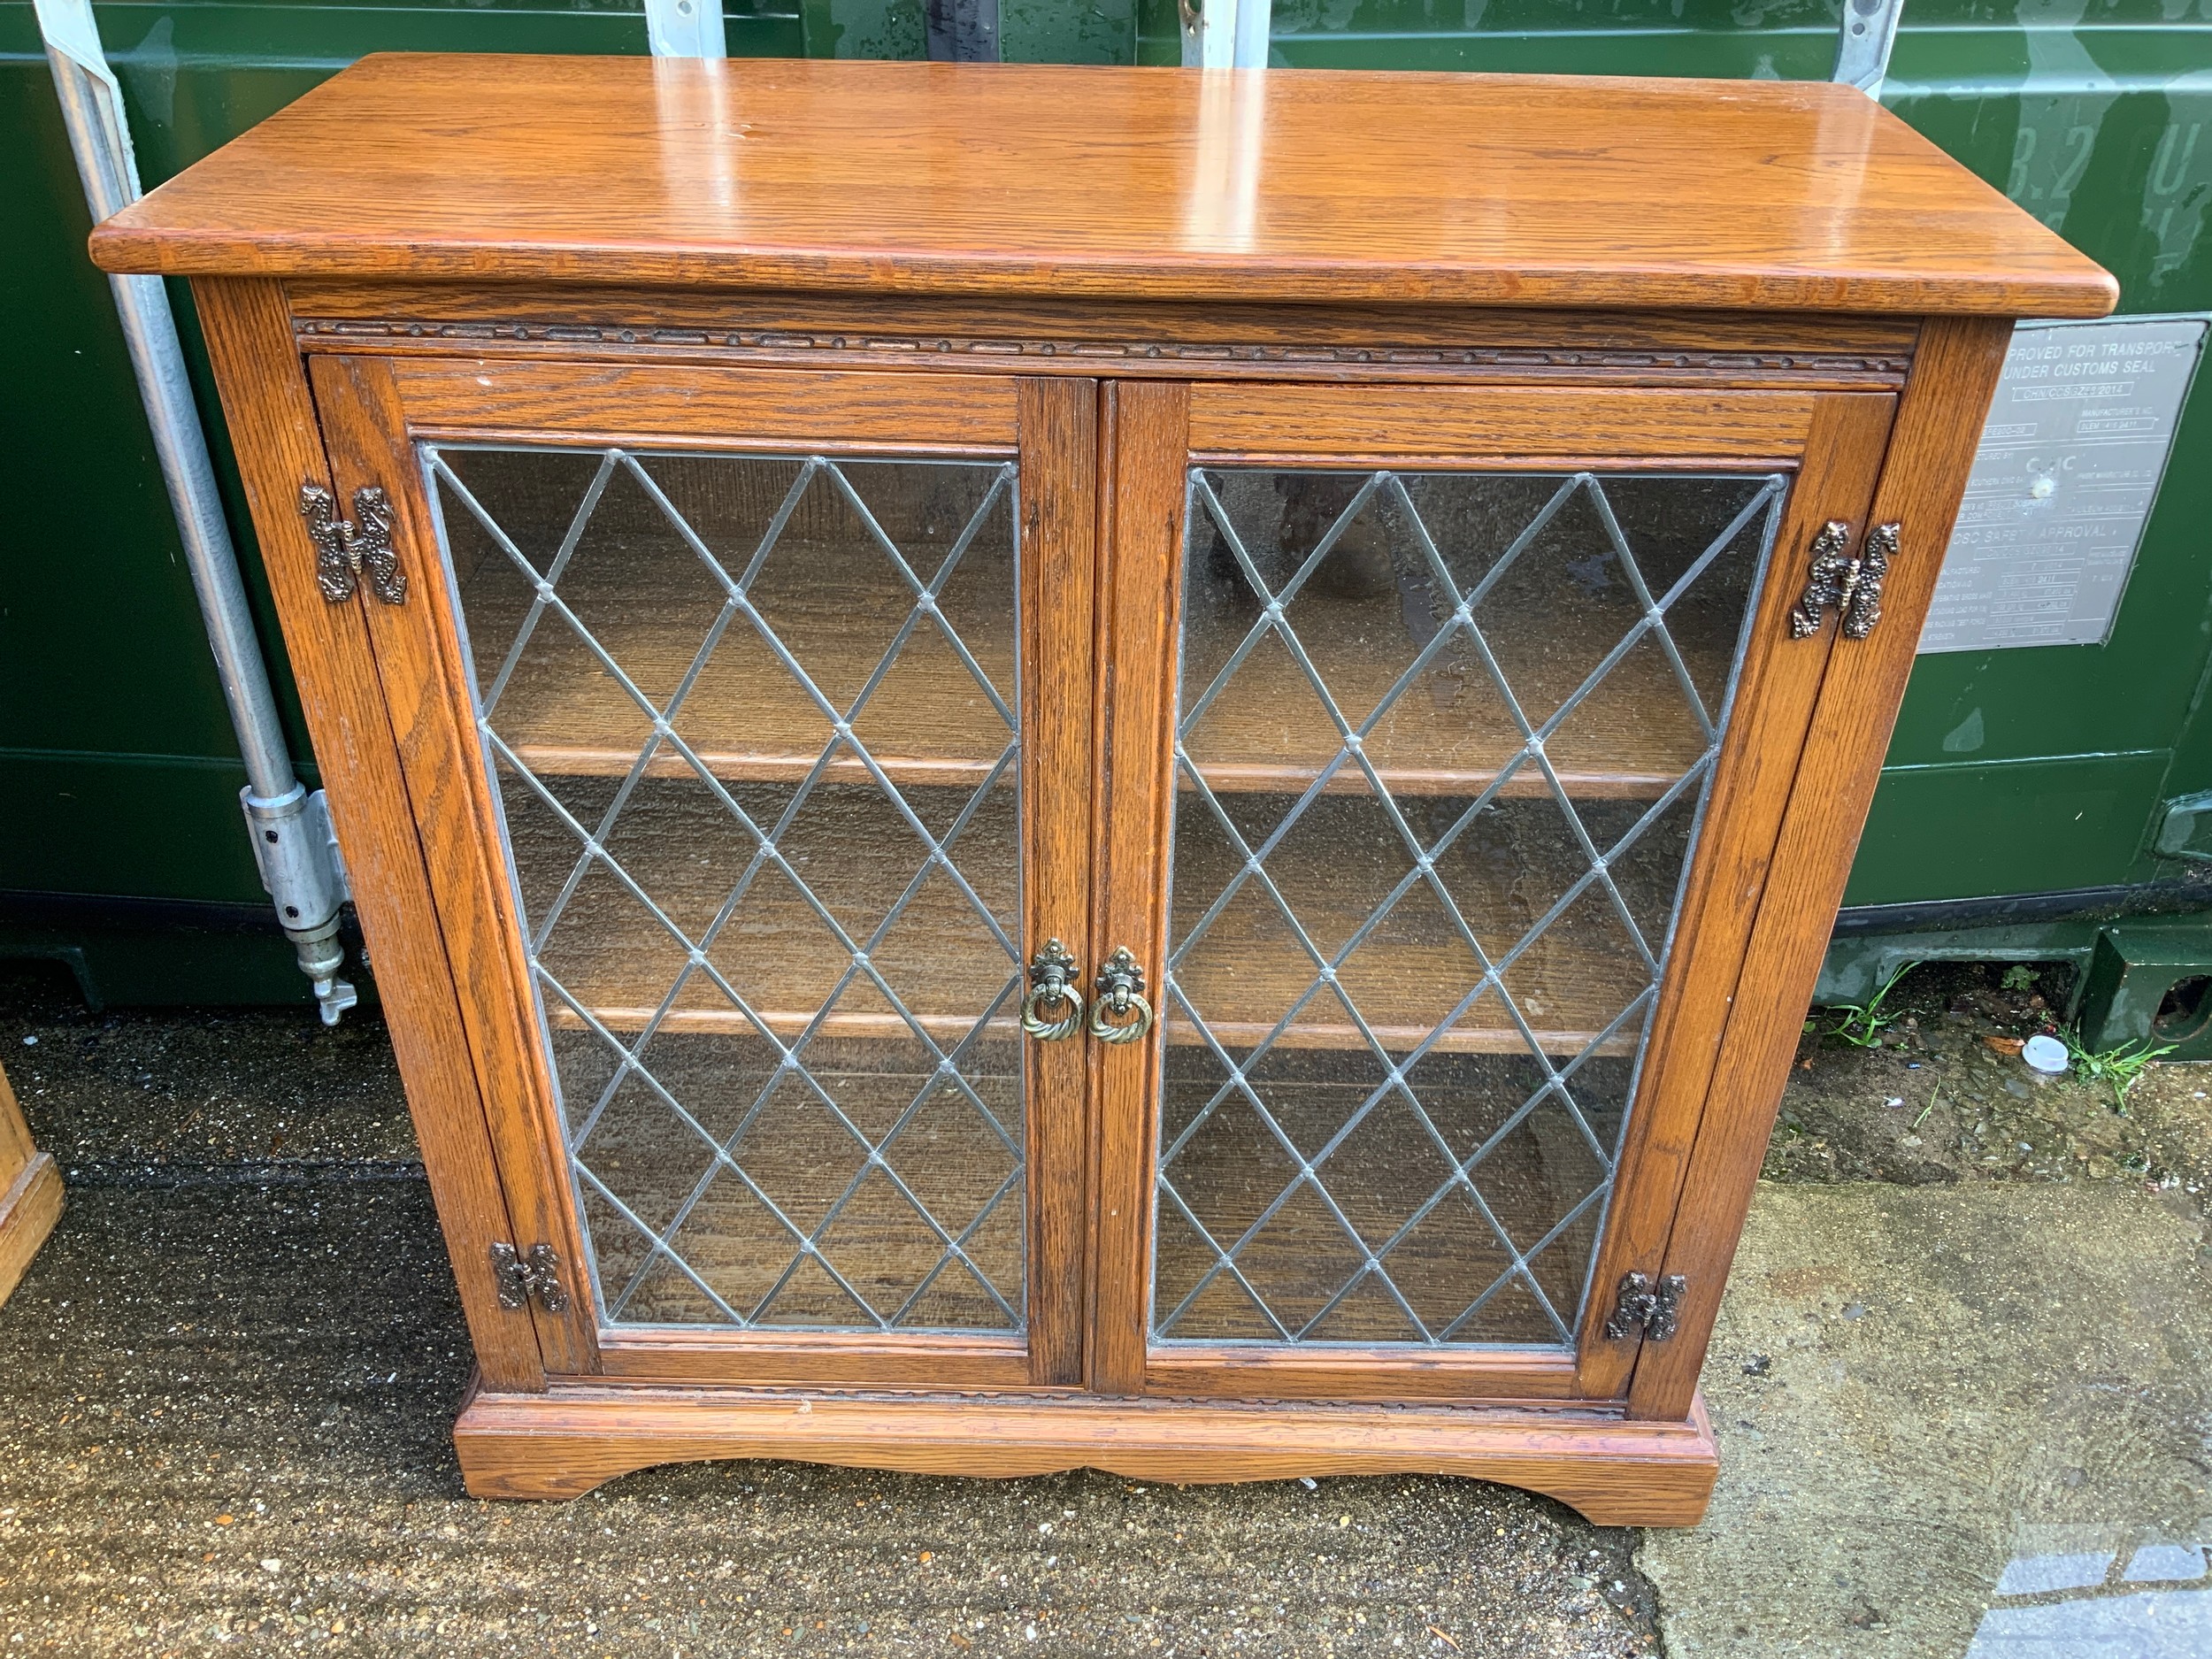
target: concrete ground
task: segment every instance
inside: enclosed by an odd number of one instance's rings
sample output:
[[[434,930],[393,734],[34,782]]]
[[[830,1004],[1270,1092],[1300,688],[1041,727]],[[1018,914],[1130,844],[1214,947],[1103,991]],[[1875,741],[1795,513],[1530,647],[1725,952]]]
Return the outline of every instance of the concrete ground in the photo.
[[[1151,1655],[1460,1653],[1566,1659],[1626,1659],[1658,1653],[1647,1589],[1631,1564],[1632,1533],[1592,1528],[1549,1501],[1453,1479],[1349,1480],[1172,1490],[1087,1474],[998,1484],[740,1463],[643,1471],[568,1504],[480,1503],[464,1495],[447,1434],[469,1364],[465,1338],[388,1048],[373,1020],[324,1033],[294,1014],[85,1014],[52,986],[0,980],[0,1060],[71,1185],[65,1218],[0,1318],[0,1654],[94,1656],[294,1650],[451,1655],[1056,1654]]]
[[[1666,1652],[1675,1656],[1863,1655],[1877,1659],[2200,1659],[2212,1653],[2212,1255],[2204,1219],[2212,1176],[2212,1066],[2154,1066],[2120,1100],[2108,1080],[2037,1078],[2016,1060],[2017,1038],[2047,1025],[2066,987],[1995,969],[1930,966],[1908,978],[1892,1001],[1897,1022],[1869,1047],[1840,1041],[1825,1014],[1801,1048],[1703,1378],[1724,1466],[1709,1518],[1691,1532],[1647,1534],[1637,1558],[1658,1593]]]
[[[2199,1221],[2138,1190],[2008,1187],[1900,1188],[1868,1183],[1833,1188],[1777,1187],[1762,1193],[1704,1379],[1725,1463],[1713,1507],[1698,1530],[1646,1535],[1637,1557],[1660,1596],[1668,1654],[1683,1658],[1847,1655],[1867,1658],[2203,1659],[2212,1653],[2212,1599],[2202,1548],[2212,1543],[2206,1435],[2212,1424],[2212,1323]]]
[[[1932,1659],[2151,1659],[2212,1653],[2207,1432],[2212,1425],[2212,1326],[2201,1202],[2212,1155],[2204,1069],[2157,1071],[2114,1113],[2106,1085],[2037,1084],[1984,1039],[2033,1022],[2041,1011],[1971,971],[1943,970],[1904,1001],[1916,1024],[1874,1049],[1808,1040],[1705,1378],[1725,1462],[1711,1517],[1693,1532],[1643,1535],[1593,1528],[1552,1502],[1468,1482],[1404,1479],[1172,1490],[1093,1475],[987,1484],[745,1463],[645,1471],[567,1505],[481,1504],[463,1495],[446,1436],[467,1349],[387,1045],[373,1019],[326,1033],[291,1013],[86,1014],[57,982],[0,973],[0,1059],[71,1183],[70,1210],[0,1321],[0,1650],[80,1655],[314,1650],[454,1654],[1002,1653],[1932,1655]]]

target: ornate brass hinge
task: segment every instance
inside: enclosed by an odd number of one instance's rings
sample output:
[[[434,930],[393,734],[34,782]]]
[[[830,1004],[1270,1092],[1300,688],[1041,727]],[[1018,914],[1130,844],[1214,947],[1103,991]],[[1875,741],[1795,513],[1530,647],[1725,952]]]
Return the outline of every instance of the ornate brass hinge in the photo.
[[[1867,534],[1859,557],[1848,557],[1852,526],[1841,520],[1831,520],[1811,543],[1809,580],[1799,603],[1790,614],[1792,637],[1805,638],[1818,633],[1826,609],[1837,610],[1842,636],[1857,641],[1867,638],[1879,619],[1883,580],[1898,549],[1901,526],[1894,522],[1877,526]]]
[[[1686,1290],[1686,1280],[1682,1275],[1666,1275],[1655,1283],[1647,1274],[1633,1271],[1624,1274],[1618,1286],[1614,1310],[1604,1328],[1605,1336],[1617,1340],[1640,1335],[1647,1341],[1663,1342],[1672,1338],[1678,1327],[1679,1303]]]
[[[561,1281],[558,1255],[549,1243],[534,1244],[526,1254],[510,1243],[499,1242],[488,1246],[499,1306],[512,1310],[525,1310],[534,1294],[545,1312],[557,1315],[566,1310],[569,1299]]]
[[[386,604],[399,605],[405,601],[408,580],[399,565],[391,538],[392,510],[383,489],[373,486],[357,488],[352,497],[356,520],[338,518],[334,501],[328,489],[311,480],[302,485],[298,507],[318,550],[317,581],[326,600],[335,604],[353,596],[358,579],[365,573],[373,593]]]

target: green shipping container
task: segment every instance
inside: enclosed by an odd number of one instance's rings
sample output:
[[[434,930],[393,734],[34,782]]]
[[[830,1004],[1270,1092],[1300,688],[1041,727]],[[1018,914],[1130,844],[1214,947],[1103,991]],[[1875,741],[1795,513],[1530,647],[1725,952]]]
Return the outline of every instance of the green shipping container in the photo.
[[[262,895],[235,802],[243,777],[106,288],[83,255],[88,220],[29,4],[0,4],[0,955],[58,956],[110,1002],[306,1001],[307,992]],[[1956,949],[2085,955],[2101,920],[2126,910],[2212,907],[2188,829],[2202,823],[2212,852],[2212,802],[2168,818],[2165,803],[2212,792],[2212,719],[2203,709],[2212,646],[2212,376],[2203,376],[2183,415],[2170,470],[2107,644],[1932,655],[1919,661],[1852,879],[1831,984],[1847,989],[1948,928]],[[2120,276],[2124,313],[2211,311],[2212,16],[2162,0],[2023,5],[2002,0],[1909,0],[1883,100],[1916,127]],[[388,50],[632,53],[646,49],[641,12],[610,0],[536,7],[512,0],[400,0],[373,7],[294,0],[100,4],[96,10],[150,188],[365,52]],[[1821,78],[1833,64],[1839,13],[1816,0],[1275,0],[1271,61],[1291,66]],[[921,57],[921,0],[731,0],[726,23],[732,56]],[[1030,61],[1172,63],[1179,54],[1172,0],[1001,0],[1003,56]],[[256,584],[250,523],[227,472],[233,528]],[[283,646],[260,594],[263,644],[283,686]],[[227,465],[216,403],[203,372],[198,388],[221,468]],[[287,710],[302,774],[315,775],[296,710]],[[177,291],[180,320],[193,350],[188,296]]]

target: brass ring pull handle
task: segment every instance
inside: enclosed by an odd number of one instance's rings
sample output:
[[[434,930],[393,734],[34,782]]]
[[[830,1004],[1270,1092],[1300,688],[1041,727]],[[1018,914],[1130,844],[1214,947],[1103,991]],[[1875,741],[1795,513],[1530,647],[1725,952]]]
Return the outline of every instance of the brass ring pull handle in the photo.
[[[1071,1036],[1082,1027],[1084,1000],[1070,981],[1077,963],[1060,940],[1055,937],[1036,954],[1028,970],[1031,987],[1021,1005],[1021,1028],[1038,1041],[1056,1041]],[[1040,1010],[1056,1008],[1063,1010],[1056,1018],[1044,1018]]]
[[[1126,947],[1118,948],[1095,978],[1096,995],[1089,1022],[1090,1034],[1104,1042],[1118,1044],[1134,1041],[1145,1035],[1153,1024],[1154,1010],[1142,995],[1144,972]],[[1126,1023],[1109,1023],[1109,1014]]]

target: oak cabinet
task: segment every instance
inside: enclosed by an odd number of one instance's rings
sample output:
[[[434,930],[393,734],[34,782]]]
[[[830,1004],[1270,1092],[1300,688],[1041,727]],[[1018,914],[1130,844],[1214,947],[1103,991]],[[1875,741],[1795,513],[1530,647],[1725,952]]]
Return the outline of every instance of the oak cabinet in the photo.
[[[657,1460],[762,1455],[983,1474],[1095,1465],[1151,1479],[1446,1469],[1530,1485],[1611,1522],[1694,1520],[1715,1468],[1694,1380],[2013,315],[2102,312],[2110,280],[1848,88],[1444,77],[480,58],[373,58],[97,230],[104,265],[192,278],[480,1357],[456,1437],[472,1491],[557,1495]]]

